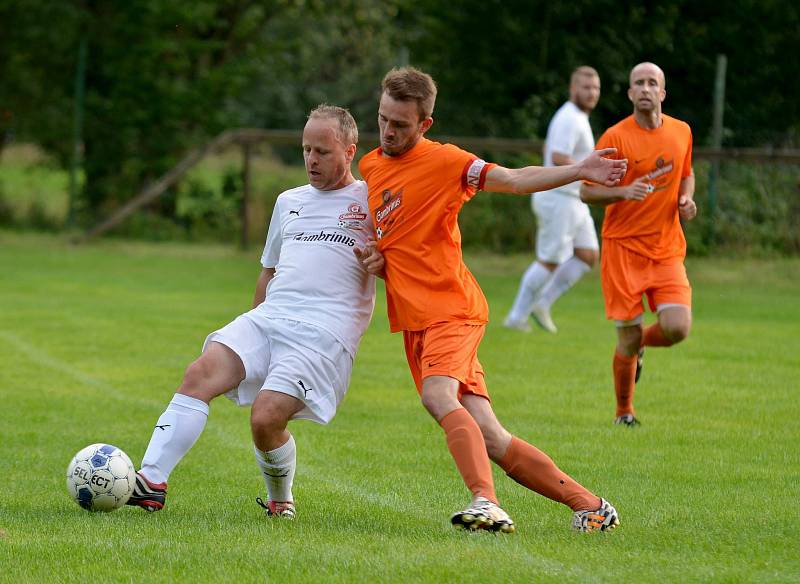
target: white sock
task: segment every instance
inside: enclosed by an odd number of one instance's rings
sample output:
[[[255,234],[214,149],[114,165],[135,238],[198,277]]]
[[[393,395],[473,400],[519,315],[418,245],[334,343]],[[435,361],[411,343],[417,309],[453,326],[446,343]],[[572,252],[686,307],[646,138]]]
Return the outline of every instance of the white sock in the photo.
[[[571,287],[587,272],[591,269],[590,266],[575,256],[573,256],[558,266],[554,272],[551,280],[542,288],[536,303],[537,304],[549,310],[552,304]]]
[[[290,435],[289,440],[279,448],[269,451],[262,451],[254,445],[255,458],[264,478],[269,500],[282,502],[293,501],[292,486],[296,468],[296,448],[294,438]]]
[[[174,468],[195,443],[204,429],[209,411],[208,404],[198,399],[176,393],[157,423],[142,462],[141,473],[152,483],[165,483]]]
[[[528,319],[531,307],[538,292],[542,287],[550,278],[552,274],[547,268],[537,261],[534,261],[528,268],[522,277],[516,298],[507,318],[514,321],[524,321]]]

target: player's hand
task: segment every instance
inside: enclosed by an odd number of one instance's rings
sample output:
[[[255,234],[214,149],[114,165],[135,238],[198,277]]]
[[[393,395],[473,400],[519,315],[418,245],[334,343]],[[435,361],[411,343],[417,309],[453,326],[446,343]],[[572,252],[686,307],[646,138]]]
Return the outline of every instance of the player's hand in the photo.
[[[364,248],[354,247],[354,252],[364,269],[369,273],[379,277],[384,277],[384,273],[385,261],[383,255],[377,250],[377,240],[369,239]]]
[[[679,215],[681,219],[686,220],[692,220],[696,216],[697,212],[697,208],[695,203],[693,199],[686,195],[679,196]]]
[[[643,201],[653,190],[652,185],[646,180],[648,180],[646,176],[641,176],[633,182],[625,187],[625,194],[624,196],[625,200]]]
[[[624,176],[627,170],[627,159],[615,160],[617,159],[605,158],[616,153],[616,148],[607,148],[600,150],[596,150],[580,163],[581,171],[581,179],[593,182],[609,187],[615,187]]]

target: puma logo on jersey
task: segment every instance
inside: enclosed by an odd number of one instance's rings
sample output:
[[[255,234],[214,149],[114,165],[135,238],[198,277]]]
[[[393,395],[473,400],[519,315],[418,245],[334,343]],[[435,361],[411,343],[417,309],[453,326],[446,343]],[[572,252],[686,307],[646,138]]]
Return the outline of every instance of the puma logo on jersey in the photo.
[[[157,425],[154,427],[160,429],[164,432],[166,428],[171,426],[170,424],[166,424],[164,425]]]
[[[313,388],[306,388],[306,387],[302,381],[303,380],[298,380],[297,382],[300,386],[301,388],[304,392],[304,397],[306,397],[308,392],[313,390]]]
[[[300,212],[303,208],[303,206],[296,210],[290,210],[289,213],[290,217],[293,214],[298,216],[298,217],[300,216]]]

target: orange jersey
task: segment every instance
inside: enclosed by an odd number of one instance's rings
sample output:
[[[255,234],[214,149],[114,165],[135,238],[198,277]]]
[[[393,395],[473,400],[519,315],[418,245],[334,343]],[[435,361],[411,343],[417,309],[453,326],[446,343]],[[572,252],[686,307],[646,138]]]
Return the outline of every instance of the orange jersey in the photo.
[[[691,129],[686,123],[666,115],[662,114],[663,125],[655,129],[646,129],[639,126],[632,115],[608,129],[597,143],[596,149],[612,147],[617,148],[616,158],[628,158],[628,171],[619,186],[630,184],[639,177],[646,176],[653,190],[644,201],[621,201],[606,206],[602,232],[603,239],[614,239],[621,245],[641,255],[657,261],[686,256],[686,243],[678,213],[678,196],[681,179],[692,175],[692,140]]]
[[[486,173],[494,166],[453,145],[434,142],[423,138],[409,152],[393,157],[383,156],[380,148],[367,153],[359,162],[359,169],[368,186],[369,207],[374,219],[380,252],[384,255],[388,314],[392,332],[403,330],[423,330],[436,323],[457,321],[470,324],[485,324],[488,320],[488,304],[478,284],[463,262],[457,216],[462,207],[483,185]]]

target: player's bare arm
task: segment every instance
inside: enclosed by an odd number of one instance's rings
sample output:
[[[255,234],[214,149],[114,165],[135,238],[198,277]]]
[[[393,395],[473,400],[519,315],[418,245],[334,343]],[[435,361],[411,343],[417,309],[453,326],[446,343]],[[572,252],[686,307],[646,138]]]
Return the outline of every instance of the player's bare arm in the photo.
[[[274,276],[276,272],[275,268],[263,268],[258,278],[255,291],[253,303],[253,308],[259,306],[266,298],[266,292],[268,284]]]
[[[580,191],[582,201],[588,204],[603,206],[621,201],[631,200],[634,201],[644,201],[652,191],[652,187],[644,175],[628,185],[623,186],[609,187],[603,185],[591,184],[582,184]]]
[[[696,204],[693,198],[695,187],[695,178],[693,173],[692,175],[682,178],[679,189],[679,214],[681,219],[686,220],[691,220],[696,216],[697,212]]]
[[[484,190],[488,191],[524,194],[548,190],[579,180],[588,180],[611,187],[616,185],[624,176],[627,169],[627,159],[617,160],[605,157],[615,154],[617,149],[611,148],[597,150],[581,162],[573,165],[550,167],[529,166],[519,169],[510,169],[500,166],[493,168],[487,173]]]
[[[559,152],[553,151],[551,155],[552,162],[554,166],[562,166],[573,165],[577,163],[577,162],[571,155]]]

